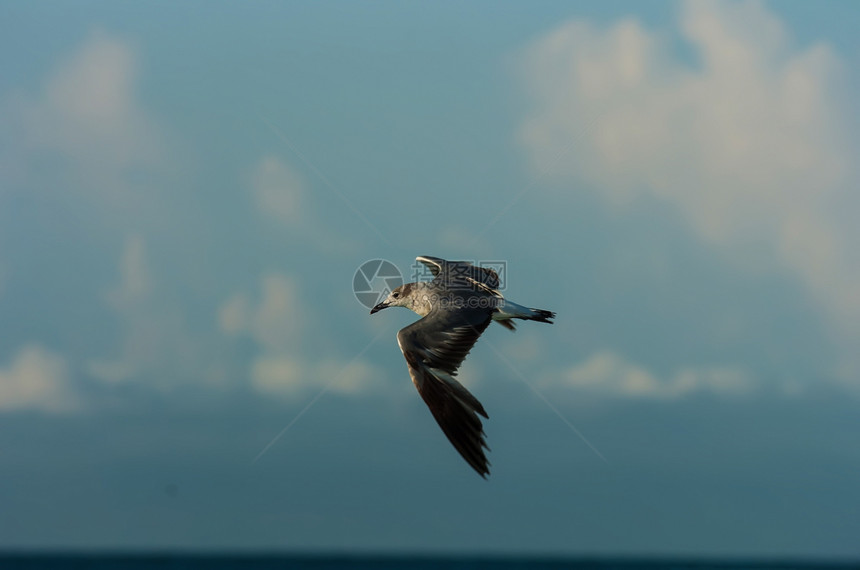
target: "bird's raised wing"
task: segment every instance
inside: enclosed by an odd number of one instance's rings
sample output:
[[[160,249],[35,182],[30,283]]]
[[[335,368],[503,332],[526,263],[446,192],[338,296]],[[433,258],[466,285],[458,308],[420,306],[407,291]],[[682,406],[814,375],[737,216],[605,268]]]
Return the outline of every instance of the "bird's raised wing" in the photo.
[[[477,266],[465,261],[449,261],[431,256],[420,256],[415,259],[429,268],[436,279],[444,281],[445,285],[449,286],[459,280],[465,280],[480,284],[491,290],[499,289],[500,281],[498,274],[491,268]]]
[[[484,478],[489,472],[489,464],[483,450],[488,448],[484,436],[482,423],[477,414],[489,418],[480,402],[454,378],[460,365],[479,337],[492,320],[489,311],[470,309],[446,310],[437,308],[425,317],[399,331],[397,339],[408,365],[411,378],[419,393],[447,437],[464,459]]]

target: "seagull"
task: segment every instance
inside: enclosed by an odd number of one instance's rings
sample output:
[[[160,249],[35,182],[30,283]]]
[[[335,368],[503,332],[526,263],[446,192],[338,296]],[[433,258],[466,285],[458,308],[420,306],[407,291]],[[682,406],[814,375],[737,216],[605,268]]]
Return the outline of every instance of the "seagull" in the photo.
[[[430,256],[420,256],[415,259],[426,266],[434,277],[431,281],[407,283],[392,290],[385,299],[373,307],[369,314],[394,306],[405,307],[423,317],[397,333],[398,344],[406,360],[413,383],[447,438],[473,469],[484,478],[489,474],[489,463],[484,452],[487,447],[482,423],[478,415],[489,418],[482,405],[455,377],[459,367],[484,330],[494,321],[511,330],[515,330],[513,319],[530,320],[552,324],[555,312],[527,307],[506,300],[499,290],[499,276],[494,270],[462,261],[450,261]]]

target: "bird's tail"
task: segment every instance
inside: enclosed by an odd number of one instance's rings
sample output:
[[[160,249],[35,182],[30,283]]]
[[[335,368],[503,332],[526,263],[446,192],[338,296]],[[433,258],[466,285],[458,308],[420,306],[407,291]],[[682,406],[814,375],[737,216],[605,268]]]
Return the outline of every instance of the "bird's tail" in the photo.
[[[497,311],[493,315],[493,319],[510,330],[515,330],[515,326],[511,319],[521,319],[553,324],[552,320],[557,314],[551,311],[540,309],[526,307],[507,300],[502,300],[497,307]]]

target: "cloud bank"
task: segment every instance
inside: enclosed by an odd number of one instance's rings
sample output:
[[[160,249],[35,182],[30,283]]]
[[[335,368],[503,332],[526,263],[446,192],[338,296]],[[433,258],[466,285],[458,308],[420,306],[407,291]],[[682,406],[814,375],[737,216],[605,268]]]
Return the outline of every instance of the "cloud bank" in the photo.
[[[30,344],[20,349],[7,368],[0,368],[0,411],[29,410],[36,410],[48,412],[62,412],[74,410],[80,406],[80,402],[71,385],[67,362],[62,356],[35,344]]]
[[[749,374],[740,368],[731,366],[684,366],[664,378],[641,365],[628,361],[622,356],[610,350],[603,350],[593,354],[583,361],[568,368],[561,375],[562,381],[553,383],[555,388],[562,386],[578,390],[582,389],[609,396],[652,399],[673,399],[702,392],[726,396],[741,396],[751,392],[757,387]]]
[[[268,272],[260,278],[260,293],[256,300],[246,293],[237,293],[223,302],[218,311],[218,321],[221,332],[231,338],[250,337],[255,341],[256,355],[250,360],[247,372],[251,387],[260,394],[266,396],[295,397],[309,388],[326,389],[339,394],[356,394],[379,388],[384,373],[359,358],[346,362],[331,354],[320,353],[319,349],[327,344],[312,319],[306,315],[298,284],[290,276],[276,272]]]
[[[108,207],[131,207],[139,198],[133,196],[140,185],[131,181],[135,172],[162,162],[163,139],[156,121],[145,111],[136,94],[137,66],[135,52],[129,44],[102,33],[94,33],[83,45],[64,60],[48,75],[37,93],[14,92],[0,105],[0,123],[4,132],[0,137],[4,168],[14,180],[37,180],[44,176],[46,160],[54,162],[62,172],[63,188],[74,187],[83,195]]]
[[[746,264],[785,268],[801,281],[843,338],[860,339],[860,230],[845,212],[858,211],[857,141],[851,139],[844,126],[852,112],[842,87],[843,63],[827,44],[796,48],[781,22],[760,3],[683,2],[677,30],[692,49],[697,62],[689,63],[671,49],[668,37],[630,18],[604,29],[582,20],[568,22],[535,41],[523,54],[524,79],[533,104],[521,128],[521,138],[534,171],[601,193],[610,204],[622,209],[641,198],[661,200],[674,206],[698,239],[744,258]]]

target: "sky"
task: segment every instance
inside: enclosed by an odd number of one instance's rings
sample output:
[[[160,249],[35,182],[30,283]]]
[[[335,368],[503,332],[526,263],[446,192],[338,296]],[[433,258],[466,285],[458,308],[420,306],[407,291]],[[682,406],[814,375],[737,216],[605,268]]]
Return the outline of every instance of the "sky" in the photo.
[[[857,558],[860,554],[860,352],[860,138],[860,7],[852,2],[344,2],[6,2],[0,5],[0,535],[0,549],[222,550]],[[487,330],[461,369],[459,379],[485,405],[492,476],[480,479],[447,442],[412,385],[394,335],[417,317],[401,309],[371,315],[353,292],[354,273],[367,260],[388,259],[409,279],[417,255],[505,264],[504,294],[516,302],[557,312],[556,324],[523,323],[515,334],[496,326]]]

